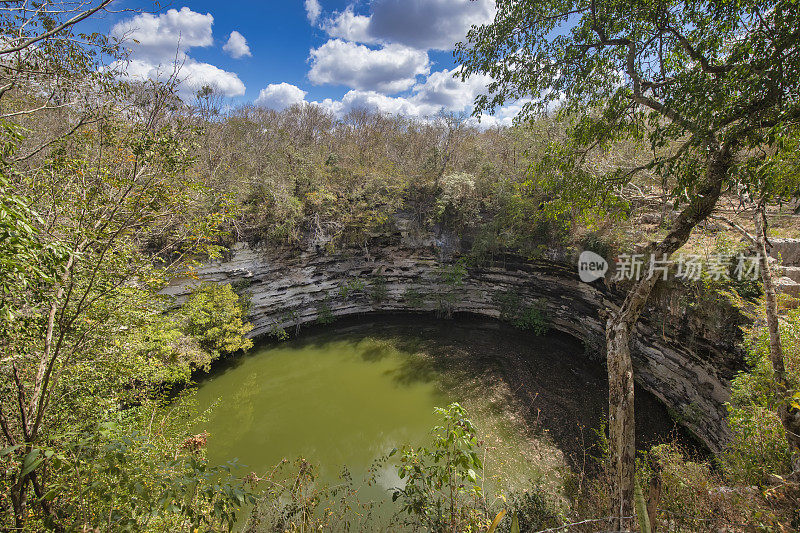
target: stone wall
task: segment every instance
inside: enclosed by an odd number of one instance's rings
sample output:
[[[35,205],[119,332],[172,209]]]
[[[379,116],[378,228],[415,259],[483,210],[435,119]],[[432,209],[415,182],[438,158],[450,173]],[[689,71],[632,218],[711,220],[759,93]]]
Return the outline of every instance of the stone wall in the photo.
[[[489,266],[467,268],[442,258],[442,247],[433,242],[411,244],[402,240],[370,249],[329,254],[321,252],[255,249],[243,243],[235,245],[226,259],[201,267],[197,273],[200,280],[232,284],[250,293],[253,337],[300,329],[303,325],[334,317],[375,312],[404,312],[469,313],[495,318],[501,316],[496,295],[511,291],[523,306],[541,302],[553,327],[583,340],[587,355],[603,359],[604,325],[599,313],[622,301],[623,293],[604,285],[602,280],[589,285],[579,280],[574,265],[565,261],[525,261],[510,257],[497,259]],[[675,413],[676,419],[695,433],[713,452],[722,449],[728,437],[724,404],[729,398],[729,381],[743,363],[737,347],[741,317],[733,310],[716,302],[698,302],[691,292],[682,287],[666,287],[655,294],[638,327],[633,351],[637,382],[662,400]],[[164,291],[182,300],[197,280],[176,280]]]
[[[774,259],[780,263],[775,270],[776,278],[775,282],[776,286],[776,291],[780,294],[785,294],[795,299],[800,298],[800,239],[776,238],[769,241],[772,246],[769,253]],[[793,308],[799,306],[800,302],[795,300],[787,302],[787,306]]]

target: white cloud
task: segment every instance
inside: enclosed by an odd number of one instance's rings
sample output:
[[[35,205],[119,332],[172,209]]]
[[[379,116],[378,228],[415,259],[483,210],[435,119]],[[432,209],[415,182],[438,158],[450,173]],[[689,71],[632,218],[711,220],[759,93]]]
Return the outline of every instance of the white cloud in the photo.
[[[522,110],[525,104],[531,102],[531,98],[524,98],[512,103],[497,109],[493,115],[484,114],[480,118],[480,122],[474,117],[469,119],[470,123],[482,128],[501,127],[507,127],[513,125],[514,119]]]
[[[369,16],[355,14],[353,4],[323,23],[323,27],[331,36],[364,43],[394,43],[421,49],[451,50],[455,43],[464,39],[470,27],[490,22],[496,10],[494,0],[373,0],[370,5],[370,12]]]
[[[356,15],[351,5],[346,10],[323,22],[322,27],[331,37],[340,38],[350,41],[372,44],[379,42],[379,40],[369,35],[370,16]]]
[[[354,108],[362,107],[392,114],[400,114],[420,118],[434,115],[440,111],[462,112],[470,109],[476,96],[486,91],[486,85],[491,79],[487,76],[473,76],[465,82],[453,77],[453,73],[458,73],[460,66],[452,70],[447,69],[431,73],[425,81],[412,87],[410,96],[402,96],[392,97],[375,91],[351,90],[339,101],[327,99],[319,104],[340,115]]]
[[[245,85],[235,73],[228,72],[210,64],[188,59],[182,66],[179,74],[185,86],[186,85],[194,92],[207,85],[213,88],[226,96],[242,96],[245,92]]]
[[[342,116],[354,109],[366,109],[394,115],[400,115],[417,118],[433,115],[437,112],[436,106],[422,105],[408,98],[402,97],[391,97],[372,91],[351,90],[343,96],[341,100],[336,101],[329,99],[313,103],[320,105],[338,116]]]
[[[195,47],[207,47],[213,44],[212,32],[213,16],[208,13],[204,15],[193,11],[186,6],[179,11],[173,8],[160,15],[145,13],[116,24],[111,31],[112,36],[122,40],[123,45],[131,49],[139,59],[147,59],[153,62],[162,60],[166,57],[180,56],[189,49]]]
[[[305,0],[305,4],[304,4],[308,20],[312,25],[316,23],[321,13],[322,8],[318,0]]]
[[[413,89],[414,93],[414,99],[419,102],[431,105],[437,105],[451,111],[462,111],[472,106],[476,96],[486,92],[488,83],[492,80],[490,76],[484,75],[473,75],[464,82],[457,76],[460,72],[460,66],[450,70],[437,71],[431,74],[424,83],[416,85]]]
[[[398,115],[425,121],[434,120],[437,114],[444,110],[465,111],[461,108],[453,108],[443,105],[427,102],[420,98],[419,92],[410,97],[393,97],[373,91],[350,90],[339,101],[328,98],[321,101],[305,101],[306,92],[289,83],[272,84],[262,90],[255,104],[279,110],[298,104],[316,105],[341,118],[353,109],[361,109],[393,115]],[[470,116],[468,123],[482,129],[497,127],[511,126],[515,117],[529,100],[521,100],[498,109],[494,115],[484,115],[480,121]],[[455,101],[460,103],[464,99]]]
[[[178,89],[179,95],[184,98],[191,98],[197,91],[205,86],[209,86],[225,96],[242,96],[245,92],[245,86],[235,73],[225,71],[213,65],[196,61],[190,58],[186,58],[182,63],[177,64],[178,71],[177,76],[181,83]],[[173,72],[173,64],[155,64],[145,60],[133,59],[124,66],[125,76],[129,79],[137,81],[144,81],[148,79],[166,81]]]
[[[419,118],[431,117],[441,111],[463,112],[470,109],[476,96],[486,91],[486,85],[491,79],[487,76],[475,76],[464,82],[454,77],[454,73],[458,73],[460,66],[452,70],[445,70],[434,72],[422,83],[415,85],[410,96],[391,97],[374,91],[351,90],[339,101],[326,100],[319,103],[339,116],[354,108],[365,108],[391,114],[396,114]]]
[[[417,85],[412,90],[412,95],[392,97],[372,91],[351,90],[339,100],[326,99],[320,102],[310,102],[324,108],[340,117],[353,109],[365,108],[369,110],[395,115],[400,115],[423,120],[433,119],[441,111],[470,112],[475,97],[486,91],[486,85],[491,79],[487,76],[473,77],[464,82],[452,77],[453,73],[457,73],[460,66],[452,70],[445,70],[432,73],[425,82]],[[480,120],[470,117],[467,122],[482,129],[511,126],[525,104],[532,101],[528,98],[519,100],[497,109],[494,115],[483,115]]]
[[[327,99],[311,102],[305,101],[306,91],[288,83],[272,84],[262,90],[255,103],[276,109],[283,109],[292,105],[304,102],[320,106],[340,117],[351,110],[363,108],[393,115],[401,115],[421,119],[426,119],[434,116],[441,111],[465,112],[470,109],[475,97],[486,90],[486,85],[491,79],[486,76],[475,76],[464,82],[452,76],[459,72],[460,66],[452,70],[443,70],[430,74],[425,81],[412,87],[409,95],[393,97],[378,91],[358,89],[350,90],[339,100]],[[496,117],[491,117],[486,121],[488,125],[510,124],[510,119],[501,113]]]
[[[244,36],[237,31],[232,31],[227,42],[222,49],[232,57],[237,59],[243,57],[249,57],[252,55],[250,49]]]
[[[339,117],[343,116],[353,109],[365,109],[393,115],[399,115],[424,121],[435,120],[436,115],[447,108],[443,106],[423,102],[415,97],[392,97],[371,91],[361,91],[353,90],[345,94],[341,100],[326,99],[320,102],[310,102],[311,104],[320,106]],[[484,129],[495,127],[505,127],[513,125],[513,120],[528,100],[521,100],[498,109],[494,115],[485,115],[481,117],[480,122],[475,118],[471,117],[467,120],[468,124]]]
[[[418,75],[426,75],[429,71],[429,60],[426,52],[397,45],[387,45],[376,51],[362,45],[335,39],[327,42],[318,48],[311,50],[309,59],[311,66],[308,77],[315,84],[343,85],[357,90],[374,91],[391,94],[406,90],[413,86]]]
[[[295,104],[303,103],[307,92],[302,90],[294,85],[285,82],[278,84],[271,84],[261,90],[258,97],[255,101],[255,104],[274,109],[279,110],[287,108]]]
[[[186,6],[179,10],[171,9],[159,15],[145,13],[115,24],[110,34],[121,41],[122,45],[130,50],[130,62],[113,65],[124,69],[126,78],[138,80],[153,79],[164,80],[177,68],[180,81],[179,94],[183,97],[191,97],[193,93],[204,86],[211,86],[226,96],[242,96],[245,92],[245,86],[235,73],[225,71],[213,65],[196,61],[188,55],[189,50],[196,47],[207,47],[213,44],[212,29],[213,15],[194,12]]]

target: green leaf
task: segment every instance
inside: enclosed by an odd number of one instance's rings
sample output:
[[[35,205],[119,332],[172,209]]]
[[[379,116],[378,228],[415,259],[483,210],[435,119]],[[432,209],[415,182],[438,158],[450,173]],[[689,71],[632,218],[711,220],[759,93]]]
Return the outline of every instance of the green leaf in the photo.
[[[9,446],[4,448],[0,449],[0,457],[2,457],[11,453],[12,453],[18,449],[23,446],[18,444],[18,445]]]
[[[45,460],[39,458],[40,453],[39,449],[34,448],[27,454],[23,462],[22,470],[19,477],[24,477],[37,468]]]

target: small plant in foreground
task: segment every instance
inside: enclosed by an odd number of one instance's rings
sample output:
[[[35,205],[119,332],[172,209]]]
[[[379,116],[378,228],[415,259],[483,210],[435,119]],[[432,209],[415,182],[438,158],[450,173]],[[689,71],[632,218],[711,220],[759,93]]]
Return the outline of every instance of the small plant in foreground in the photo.
[[[436,412],[443,418],[443,424],[434,428],[434,442],[431,448],[406,446],[390,453],[389,458],[399,453],[398,476],[405,481],[405,487],[394,490],[393,501],[401,500],[401,512],[407,514],[411,523],[431,531],[473,531],[487,526],[493,517],[489,516],[482,487],[483,465],[478,455],[481,445],[477,438],[475,429],[462,407],[457,403],[452,403],[446,408],[437,408]]]

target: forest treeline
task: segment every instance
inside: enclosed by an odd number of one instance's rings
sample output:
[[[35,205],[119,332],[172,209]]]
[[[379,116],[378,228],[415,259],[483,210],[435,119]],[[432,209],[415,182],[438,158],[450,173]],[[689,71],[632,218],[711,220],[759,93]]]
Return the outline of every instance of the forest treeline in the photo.
[[[198,127],[196,159],[189,172],[207,189],[197,208],[207,213],[228,209],[230,214],[225,226],[229,239],[300,248],[322,247],[332,251],[344,247],[362,247],[374,236],[391,229],[398,211],[413,221],[420,233],[434,227],[467,237],[478,255],[515,249],[525,255],[534,255],[546,245],[570,241],[570,223],[580,216],[586,219],[585,204],[563,196],[558,179],[536,178],[531,169],[541,164],[549,144],[563,140],[564,126],[552,116],[522,127],[485,129],[468,116],[445,113],[424,120],[386,115],[373,110],[357,108],[339,119],[317,105],[297,105],[282,111],[247,105],[231,109],[210,90],[201,93],[176,119]],[[611,195],[616,206],[615,216],[625,217],[627,207],[621,195]],[[627,159],[636,148],[625,146],[615,154]],[[604,202],[601,195],[591,201]]]
[[[536,176],[532,169],[541,164],[549,145],[564,139],[564,125],[552,116],[524,126],[485,129],[468,116],[443,113],[425,120],[383,114],[373,110],[357,109],[340,118],[314,104],[297,105],[282,111],[249,105],[232,108],[210,88],[184,103],[161,84],[128,84],[124,98],[110,109],[112,115],[81,126],[68,136],[29,156],[64,124],[74,124],[81,119],[65,109],[43,120],[32,117],[16,121],[24,128],[18,168],[32,170],[49,163],[55,153],[87,148],[78,143],[118,144],[144,132],[169,131],[175,149],[183,155],[179,177],[196,188],[184,194],[181,218],[165,219],[162,234],[146,236],[148,250],[158,254],[179,252],[168,244],[168,232],[188,223],[188,217],[218,216],[216,242],[242,240],[294,247],[321,245],[331,249],[363,245],[371,236],[389,229],[398,210],[415,220],[421,232],[437,223],[444,230],[480,239],[478,253],[514,249],[531,256],[539,246],[568,241],[570,222],[579,217],[587,228],[600,221],[587,218],[585,207],[592,202],[616,207],[614,215],[624,219],[632,201],[649,199],[641,190],[606,192],[585,200],[565,195],[558,177]],[[636,163],[636,147],[624,145],[609,151],[608,156]],[[658,198],[653,181],[643,177],[637,183]],[[130,157],[133,146],[115,146],[118,151]],[[596,158],[585,165],[608,164]]]

